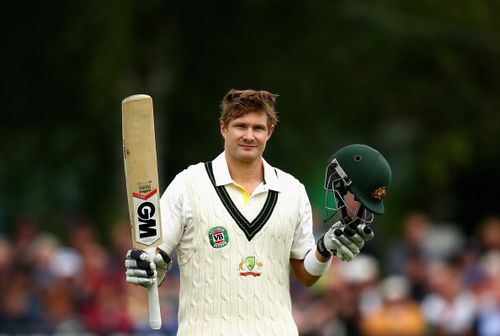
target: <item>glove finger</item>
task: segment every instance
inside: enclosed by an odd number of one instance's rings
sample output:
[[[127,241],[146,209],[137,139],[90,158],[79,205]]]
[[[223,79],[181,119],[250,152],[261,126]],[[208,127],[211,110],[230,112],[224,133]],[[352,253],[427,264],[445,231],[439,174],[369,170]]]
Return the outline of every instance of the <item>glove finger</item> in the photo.
[[[340,254],[340,259],[345,262],[347,262],[351,261],[353,257],[352,258],[348,255],[342,254]]]
[[[359,249],[360,249],[364,246],[365,242],[365,240],[357,233],[355,233],[350,239],[354,242]]]
[[[147,270],[149,269],[154,270],[156,269],[156,265],[154,262],[145,260],[140,260],[138,261],[137,262],[138,268],[144,269]]]
[[[337,255],[340,256],[341,260],[345,261],[349,261],[353,259],[354,257],[354,253],[342,242],[339,239],[335,238],[331,240],[333,241],[332,242],[335,247],[337,251]]]
[[[372,240],[374,237],[374,232],[369,225],[364,224],[360,224],[357,228],[358,233],[362,236],[362,238],[366,241]]]
[[[152,262],[150,262],[142,260],[127,260],[126,258],[125,263],[125,268],[128,269],[137,269],[144,270],[149,276],[153,275],[156,269],[156,265]]]
[[[158,248],[159,253],[155,255],[154,262],[158,267],[164,269],[168,271],[170,270],[172,264],[172,260],[168,253]]]
[[[351,237],[356,234],[356,233],[357,232],[348,226],[347,226],[343,228],[343,232],[346,236],[350,238]]]
[[[136,249],[132,249],[127,252],[127,256],[126,257],[127,259],[140,260],[149,260],[149,256],[148,255],[145,251]]]
[[[150,287],[155,281],[155,279],[153,278],[147,278],[131,276],[127,276],[126,278],[126,282],[131,284],[144,286],[145,287]]]
[[[363,238],[358,234],[357,230],[350,228],[352,227],[346,226],[343,230],[344,234],[357,245],[357,246],[360,250],[364,245],[365,242]]]
[[[152,275],[148,274],[148,272],[144,270],[138,269],[127,269],[126,274],[127,276],[131,276],[138,277],[148,278],[152,276],[156,276],[158,272],[154,271]]]
[[[344,235],[340,236],[336,238],[341,242],[355,255],[357,255],[359,252],[360,251],[358,247],[354,241]]]
[[[341,260],[344,261],[348,262],[352,260],[354,257],[354,256],[350,250],[346,247],[344,246],[339,250],[340,252]]]
[[[125,268],[130,269],[136,269],[138,268],[137,263],[137,261],[136,260],[132,260],[126,259],[124,263],[125,267]]]

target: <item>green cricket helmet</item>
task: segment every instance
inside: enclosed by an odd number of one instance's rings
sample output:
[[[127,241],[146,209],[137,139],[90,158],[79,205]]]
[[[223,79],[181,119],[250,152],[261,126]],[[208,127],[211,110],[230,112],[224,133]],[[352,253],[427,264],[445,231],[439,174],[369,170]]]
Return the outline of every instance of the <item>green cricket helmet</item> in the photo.
[[[372,213],[380,215],[384,213],[385,209],[383,201],[387,193],[391,183],[392,175],[391,169],[387,161],[381,153],[374,149],[366,145],[360,144],[354,144],[342,148],[333,154],[329,160],[325,176],[325,189],[328,191],[333,191],[337,202],[343,202],[343,198],[348,190],[353,194],[363,207]]]

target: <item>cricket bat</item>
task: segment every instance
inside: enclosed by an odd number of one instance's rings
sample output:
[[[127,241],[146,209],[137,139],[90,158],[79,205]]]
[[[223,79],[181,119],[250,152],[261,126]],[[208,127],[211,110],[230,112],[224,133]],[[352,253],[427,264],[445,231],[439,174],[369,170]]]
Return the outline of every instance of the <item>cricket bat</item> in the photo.
[[[159,202],[159,189],[156,148],[153,111],[153,103],[150,95],[138,94],[125,98],[122,103],[123,150],[125,175],[133,248],[145,250],[153,259],[157,245],[162,244],[162,235]],[[151,328],[160,329],[162,325],[157,282],[148,289],[149,315]]]

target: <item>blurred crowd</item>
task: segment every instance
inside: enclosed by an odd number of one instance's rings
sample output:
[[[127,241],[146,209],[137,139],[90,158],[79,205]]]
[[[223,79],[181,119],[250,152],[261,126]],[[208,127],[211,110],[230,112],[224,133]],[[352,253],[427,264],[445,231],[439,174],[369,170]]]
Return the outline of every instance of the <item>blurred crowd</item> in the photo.
[[[500,336],[500,217],[485,218],[476,224],[475,234],[466,236],[457,226],[433,223],[426,214],[416,212],[406,215],[395,239],[378,239],[377,243],[368,243],[366,251],[349,263],[335,261],[329,271],[312,288],[305,288],[292,278],[291,284],[294,316],[302,336],[350,336],[463,335]],[[97,237],[95,224],[84,218],[77,218],[68,224],[68,239],[61,239],[50,233],[39,230],[37,223],[31,218],[22,217],[17,220],[13,234],[8,236],[0,232],[0,335],[32,334],[47,335],[155,335],[148,325],[147,297],[143,288],[127,284],[124,279],[123,259],[131,244],[128,224],[122,221],[113,226],[109,240],[104,243]],[[177,324],[178,269],[175,265],[159,291],[163,318],[162,335],[175,335]]]
[[[474,235],[466,236],[455,225],[435,225],[425,213],[408,213],[401,224],[401,231],[397,239],[384,241],[383,237],[378,237],[377,248],[382,254],[377,256],[367,253],[358,255],[350,264],[335,261],[329,271],[311,293],[295,285],[293,293],[295,306],[294,314],[302,336],[346,336],[354,335],[377,336],[410,336],[427,335],[466,336],[470,335],[491,336],[500,336],[500,218],[492,217],[484,219],[480,222]]]

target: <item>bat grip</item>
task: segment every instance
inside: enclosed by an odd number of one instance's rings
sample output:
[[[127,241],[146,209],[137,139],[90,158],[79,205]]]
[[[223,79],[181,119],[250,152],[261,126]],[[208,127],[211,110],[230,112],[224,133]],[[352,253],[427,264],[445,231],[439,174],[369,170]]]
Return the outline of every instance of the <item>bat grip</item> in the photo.
[[[160,329],[162,324],[160,307],[158,289],[157,279],[155,279],[153,285],[148,288],[148,293],[149,313],[150,327],[157,330]],[[146,250],[150,257],[150,260],[154,260],[156,248]]]

